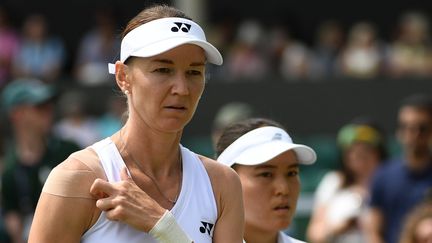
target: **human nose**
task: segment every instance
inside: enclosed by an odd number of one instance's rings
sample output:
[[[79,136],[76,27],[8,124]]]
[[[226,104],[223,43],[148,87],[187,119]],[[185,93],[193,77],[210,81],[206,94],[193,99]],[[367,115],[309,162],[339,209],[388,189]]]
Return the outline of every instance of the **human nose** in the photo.
[[[182,95],[187,95],[189,94],[189,90],[188,81],[185,75],[180,73],[175,76],[175,78],[172,88],[172,92],[173,94]]]
[[[278,196],[287,196],[290,192],[290,187],[288,181],[288,179],[283,177],[278,177],[274,182],[275,194]]]

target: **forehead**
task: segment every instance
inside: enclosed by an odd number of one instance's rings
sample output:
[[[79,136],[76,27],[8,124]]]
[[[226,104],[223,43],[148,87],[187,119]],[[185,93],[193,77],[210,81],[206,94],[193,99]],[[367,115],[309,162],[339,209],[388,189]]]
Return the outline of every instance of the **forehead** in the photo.
[[[399,121],[404,122],[431,122],[432,120],[431,114],[424,109],[419,108],[410,106],[406,106],[401,109],[399,113]]]
[[[297,167],[299,166],[298,160],[296,154],[293,150],[289,150],[285,152],[266,162],[258,165],[248,166],[244,166],[254,170],[263,168],[284,169],[288,168]]]
[[[205,53],[203,49],[199,46],[192,44],[183,44],[167,51],[149,58],[150,60],[161,59],[161,58],[166,59],[177,59],[195,62],[204,62],[205,60]]]

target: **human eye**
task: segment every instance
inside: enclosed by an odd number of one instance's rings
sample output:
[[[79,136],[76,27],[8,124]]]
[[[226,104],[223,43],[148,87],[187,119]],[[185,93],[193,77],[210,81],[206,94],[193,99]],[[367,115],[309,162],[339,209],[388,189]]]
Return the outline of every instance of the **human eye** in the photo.
[[[268,171],[263,171],[265,172],[261,172],[256,175],[259,177],[267,178],[271,178],[273,177],[273,173]]]
[[[158,67],[160,68],[156,68],[152,71],[155,73],[168,74],[169,74],[173,71],[172,70],[171,68],[163,67]]]
[[[287,176],[290,177],[294,177],[298,176],[299,172],[297,169],[295,170],[291,170],[287,172]]]
[[[202,76],[202,71],[198,70],[188,70],[187,73],[188,75],[195,76]]]

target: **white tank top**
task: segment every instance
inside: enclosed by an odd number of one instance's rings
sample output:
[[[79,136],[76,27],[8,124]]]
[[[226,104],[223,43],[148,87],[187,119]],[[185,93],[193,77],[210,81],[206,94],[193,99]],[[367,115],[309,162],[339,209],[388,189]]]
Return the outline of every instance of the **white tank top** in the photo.
[[[183,174],[181,190],[177,202],[171,210],[177,221],[190,238],[199,243],[212,242],[213,231],[217,218],[217,207],[211,184],[210,179],[204,166],[196,154],[180,145],[183,161]],[[107,243],[158,243],[149,234],[137,230],[121,222],[111,221],[106,218],[105,212],[102,212],[98,220],[81,238],[81,243],[98,243],[102,242]],[[118,150],[110,137],[98,142],[91,146],[97,153],[102,164],[109,182],[115,182],[120,181],[120,172],[125,164]]]

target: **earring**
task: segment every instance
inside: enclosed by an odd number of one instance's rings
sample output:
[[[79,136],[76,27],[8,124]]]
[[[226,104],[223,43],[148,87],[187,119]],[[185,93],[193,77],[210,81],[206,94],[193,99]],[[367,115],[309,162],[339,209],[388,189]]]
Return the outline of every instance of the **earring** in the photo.
[[[129,90],[125,90],[124,92],[127,96],[128,95],[130,94]]]

